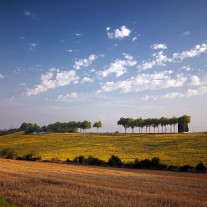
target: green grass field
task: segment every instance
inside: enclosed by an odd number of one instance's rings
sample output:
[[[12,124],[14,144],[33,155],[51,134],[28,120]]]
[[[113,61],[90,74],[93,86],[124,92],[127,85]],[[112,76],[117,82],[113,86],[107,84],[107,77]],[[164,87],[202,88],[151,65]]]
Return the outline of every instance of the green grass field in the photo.
[[[186,164],[195,166],[199,162],[201,161],[207,164],[207,134],[202,133],[192,134],[95,134],[73,133],[56,133],[36,135],[24,135],[22,131],[17,133],[11,134],[4,136],[0,136],[0,149],[7,148],[12,148],[16,150],[19,155],[24,155],[28,153],[34,152],[41,156],[43,160],[47,159],[58,158],[62,160],[73,159],[77,156],[82,155],[87,156],[91,155],[107,161],[112,154],[119,156],[124,162],[132,161],[136,158],[140,159],[159,157],[164,164],[180,166]]]

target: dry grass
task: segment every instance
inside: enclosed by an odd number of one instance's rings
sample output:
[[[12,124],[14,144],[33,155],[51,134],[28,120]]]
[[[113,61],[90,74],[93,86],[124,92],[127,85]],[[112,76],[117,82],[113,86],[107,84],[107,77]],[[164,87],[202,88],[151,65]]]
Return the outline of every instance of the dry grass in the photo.
[[[207,206],[207,174],[177,173],[173,172],[136,170],[85,166],[35,162],[28,162],[0,159],[0,195],[9,201],[27,207],[35,206],[42,207],[63,207],[67,206],[76,207],[89,206],[130,207],[134,206],[151,207],[202,207]]]

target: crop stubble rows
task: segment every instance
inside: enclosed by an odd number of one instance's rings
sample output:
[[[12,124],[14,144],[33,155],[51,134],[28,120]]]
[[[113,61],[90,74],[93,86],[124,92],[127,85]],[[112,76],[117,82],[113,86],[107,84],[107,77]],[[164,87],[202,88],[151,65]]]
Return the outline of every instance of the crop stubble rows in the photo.
[[[207,174],[178,173],[172,172],[164,172],[140,170],[118,169],[111,168],[82,166],[61,164],[17,161],[0,159],[0,195],[12,202],[16,203],[22,206],[69,206],[137,206],[150,206],[148,207],[167,206],[172,207],[177,206],[202,207],[207,206]]]

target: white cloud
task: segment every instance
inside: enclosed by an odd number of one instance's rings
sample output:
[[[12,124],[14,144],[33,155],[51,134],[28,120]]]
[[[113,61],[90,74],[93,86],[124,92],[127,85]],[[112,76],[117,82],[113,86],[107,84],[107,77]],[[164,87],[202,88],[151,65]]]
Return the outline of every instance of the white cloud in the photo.
[[[190,31],[186,31],[182,33],[182,36],[188,36],[192,33]]]
[[[38,45],[37,43],[30,43],[29,46],[29,51],[36,51],[36,49]]]
[[[173,71],[166,71],[166,70],[158,73],[148,74],[143,73],[129,79],[122,81],[115,82],[111,81],[112,82],[106,82],[106,84],[101,87],[100,91],[107,92],[119,90],[122,92],[126,93],[131,92],[138,92],[150,90],[157,90],[165,88],[174,87],[179,87],[183,86],[187,79],[183,74],[178,74],[174,79],[171,75]]]
[[[72,92],[70,93],[69,93],[65,95],[59,95],[57,99],[57,101],[66,102],[71,100],[72,99],[77,99],[78,98],[78,94],[76,92]]]
[[[91,73],[95,73],[97,71],[95,69],[91,69],[90,71]]]
[[[81,82],[82,83],[90,82],[90,83],[94,81],[94,80],[88,77],[84,77]]]
[[[24,14],[27,16],[30,16],[32,13],[30,11],[26,10],[25,10]]]
[[[160,97],[156,96],[151,95],[153,96],[151,96],[147,95],[141,99],[145,100],[144,101],[152,100],[156,100]]]
[[[76,70],[80,69],[82,67],[89,67],[93,62],[95,60],[99,57],[93,54],[92,54],[86,59],[80,59],[76,61],[75,62],[73,66]]]
[[[132,42],[135,42],[138,38],[136,36],[132,38]]]
[[[161,96],[155,95],[147,95],[142,98],[142,100],[146,101],[151,100],[166,99],[170,99],[181,98],[185,96],[184,94],[175,92],[171,92],[173,93],[168,93]]]
[[[36,17],[36,14],[28,10],[25,10],[24,13],[24,15],[33,19],[37,18]]]
[[[185,71],[190,71],[191,70],[190,66],[183,66],[179,69],[181,69]]]
[[[173,57],[168,57],[165,55],[164,55],[163,51],[158,52],[153,54],[153,60],[151,61],[143,61],[142,64],[138,65],[138,69],[143,70],[150,69],[154,67],[161,66],[166,66],[166,63],[174,62],[178,62],[183,60],[187,58],[192,58],[201,55],[202,53],[206,53],[207,49],[207,44],[205,43],[204,43],[200,45],[196,45],[193,49],[185,51],[179,53],[175,53],[171,56]]]
[[[112,63],[110,65],[107,69],[99,72],[98,75],[101,77],[106,77],[110,75],[111,74],[115,74],[116,78],[117,77],[121,76],[127,72],[127,67],[131,67],[137,64],[137,60],[136,62],[131,55],[125,53],[123,54],[125,59],[122,60],[118,59],[117,59]]]
[[[164,55],[163,51],[161,51],[153,54],[154,60],[152,61],[147,62],[143,61],[143,63],[139,65],[138,64],[138,69],[143,70],[151,69],[151,68],[159,66],[166,66],[166,63],[171,62],[173,61],[165,55]]]
[[[66,51],[72,53],[74,51],[71,49],[69,49]]]
[[[82,34],[78,33],[74,33],[74,35],[78,37],[82,36]]]
[[[183,60],[183,59],[195,57],[201,55],[201,54],[206,52],[207,50],[207,44],[204,43],[200,45],[196,45],[193,49],[181,52],[182,53],[174,53],[172,59],[175,61]]]
[[[187,92],[187,97],[195,96],[199,96],[206,95],[207,93],[207,86],[202,86],[196,89],[189,89]]]
[[[171,92],[173,93],[168,93],[160,97],[162,99],[174,99],[180,97],[178,98],[183,97],[184,97],[184,94],[175,92]]]
[[[4,79],[4,77],[1,73],[0,76],[0,80]]]
[[[167,49],[167,46],[165,44],[161,44],[155,43],[157,44],[151,45],[151,48],[155,50],[162,49]]]
[[[191,85],[196,86],[197,86],[201,85],[200,78],[198,76],[194,75],[190,77],[191,81]]]
[[[77,82],[79,78],[76,74],[76,71],[72,70],[68,71],[60,71],[59,69],[51,68],[46,73],[41,75],[41,79],[40,84],[36,85],[34,88],[30,88],[26,89],[26,94],[27,96],[36,95],[48,91],[46,90],[52,89],[54,88],[68,85],[72,83],[77,83]]]
[[[126,37],[130,36],[131,31],[127,27],[123,25],[123,27],[122,25],[119,29],[115,29],[115,31],[110,31],[111,28],[109,27],[106,28],[108,38],[113,39],[122,39]]]
[[[202,76],[198,77],[199,76],[195,75],[190,76],[190,79],[191,81],[190,85],[194,86],[198,86],[207,85],[207,74],[202,74]]]
[[[147,95],[142,98],[142,100],[146,101],[150,100],[165,99],[171,99],[187,97],[188,99],[188,97],[199,96],[207,95],[207,86],[202,86],[195,89],[188,89],[186,93],[182,93],[174,92],[165,94],[161,96],[155,95],[150,95],[152,96]]]

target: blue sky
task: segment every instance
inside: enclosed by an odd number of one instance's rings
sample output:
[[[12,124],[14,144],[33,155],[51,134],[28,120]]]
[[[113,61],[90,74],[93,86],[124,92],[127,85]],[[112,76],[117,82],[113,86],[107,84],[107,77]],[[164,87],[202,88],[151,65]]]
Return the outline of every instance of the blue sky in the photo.
[[[79,121],[87,119],[93,122],[101,120],[103,124],[103,131],[124,131],[116,123],[120,117],[145,118],[152,117],[189,115],[193,118],[190,126],[192,131],[202,131],[207,130],[207,112],[206,108],[207,100],[207,0],[179,0],[169,1],[159,0],[155,1],[121,0],[105,1],[85,0],[56,1],[22,0],[18,1],[0,0],[0,128],[19,127],[23,121],[45,125],[58,121]]]

